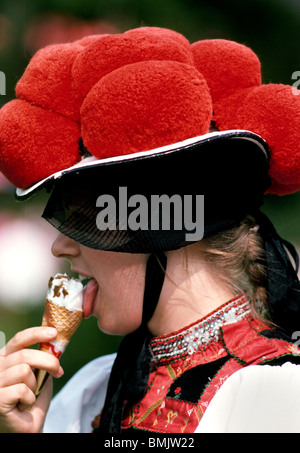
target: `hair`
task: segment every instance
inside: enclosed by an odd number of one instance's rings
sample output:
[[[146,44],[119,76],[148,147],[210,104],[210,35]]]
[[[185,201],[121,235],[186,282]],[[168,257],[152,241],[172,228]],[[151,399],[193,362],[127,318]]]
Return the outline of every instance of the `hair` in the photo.
[[[253,216],[247,216],[242,221],[239,226],[215,234],[204,238],[198,244],[199,249],[202,258],[218,275],[222,282],[236,294],[245,293],[249,298],[254,316],[265,322],[269,319],[268,311],[267,288],[266,254],[263,241],[259,233],[259,228]]]

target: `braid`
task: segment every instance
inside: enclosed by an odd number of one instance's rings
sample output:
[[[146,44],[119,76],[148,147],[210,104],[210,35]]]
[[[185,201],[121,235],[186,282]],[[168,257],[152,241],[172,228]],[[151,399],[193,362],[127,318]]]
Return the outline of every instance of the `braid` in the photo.
[[[252,307],[257,316],[260,314],[266,317],[267,303],[267,282],[266,261],[265,250],[263,245],[263,241],[259,233],[259,227],[257,226],[254,218],[248,215],[241,224],[241,228],[245,228],[246,231],[247,241],[244,260],[245,266],[245,273],[247,274],[249,281],[249,287],[247,292],[252,303]]]
[[[254,314],[258,317],[268,318],[267,307],[267,295],[266,284],[267,280],[265,251],[262,238],[259,233],[259,229],[253,216],[246,216],[239,226],[216,234],[203,239],[198,243],[200,248],[201,254],[207,264],[212,266],[212,269],[217,270],[223,283],[237,294],[243,292],[247,294],[250,300]]]

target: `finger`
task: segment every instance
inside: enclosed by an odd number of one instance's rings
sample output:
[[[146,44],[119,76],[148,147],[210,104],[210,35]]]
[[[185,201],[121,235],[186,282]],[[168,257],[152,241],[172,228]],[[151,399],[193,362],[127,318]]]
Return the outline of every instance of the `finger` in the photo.
[[[19,402],[27,406],[32,406],[35,402],[36,398],[34,394],[23,382],[19,384],[13,385],[4,389],[0,389],[0,414],[5,415],[10,412]]]
[[[45,383],[43,388],[36,401],[33,407],[33,411],[36,413],[40,413],[40,415],[44,418],[48,410],[52,398],[53,388],[53,381],[51,376],[49,376]]]
[[[0,372],[0,388],[7,387],[20,383],[25,383],[34,393],[36,385],[36,380],[32,368],[26,363],[21,363],[12,367],[11,367],[4,371]]]
[[[38,350],[32,349],[24,349],[13,353],[0,360],[0,370],[4,371],[19,364],[24,363],[28,364],[30,367],[35,368],[46,370],[50,374],[55,377],[61,377],[63,371],[61,367],[58,359],[50,353]]]
[[[35,401],[33,405],[26,405],[22,403],[18,403],[17,407],[18,411],[26,415],[26,411],[31,415],[32,419],[31,427],[33,432],[37,433],[38,432],[42,432],[44,421],[51,402],[53,390],[53,383],[52,378],[53,377],[49,376],[42,391],[39,396]]]
[[[44,327],[41,326],[29,328],[19,332],[6,344],[5,348],[5,354],[8,355],[17,351],[28,347],[40,342],[45,342],[55,338],[57,335],[57,329],[50,327]]]

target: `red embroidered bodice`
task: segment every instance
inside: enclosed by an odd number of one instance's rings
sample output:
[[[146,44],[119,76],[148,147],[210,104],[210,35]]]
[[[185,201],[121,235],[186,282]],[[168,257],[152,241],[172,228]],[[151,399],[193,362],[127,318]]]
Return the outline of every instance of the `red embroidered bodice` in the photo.
[[[291,343],[265,334],[273,331],[264,324],[253,318],[247,296],[241,295],[226,303],[204,318],[176,332],[158,337],[153,338],[150,345],[152,360],[152,369],[147,390],[142,400],[137,403],[132,407],[126,408],[122,424],[122,430],[130,429],[164,433],[190,433],[194,432],[211,400],[226,379],[235,372],[245,366],[252,365],[275,364],[277,359],[283,358],[300,357],[300,349]]]

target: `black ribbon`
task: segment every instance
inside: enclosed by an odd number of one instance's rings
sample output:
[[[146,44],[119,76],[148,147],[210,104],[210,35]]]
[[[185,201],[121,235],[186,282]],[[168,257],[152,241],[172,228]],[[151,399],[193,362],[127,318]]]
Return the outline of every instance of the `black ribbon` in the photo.
[[[101,416],[101,421],[99,427],[93,432],[106,433],[120,433],[125,400],[131,405],[141,399],[146,391],[150,374],[150,368],[151,364],[149,348],[149,343],[151,335],[147,328],[147,323],[151,318],[155,310],[161,291],[165,276],[166,262],[166,257],[164,253],[160,252],[150,256],[147,263],[145,282],[144,305],[142,322],[139,328],[134,332],[125,336],[120,345],[111,373],[104,406]]]
[[[299,257],[293,245],[280,237],[272,223],[266,215],[259,211],[255,216],[259,227],[259,231],[263,239],[266,252],[268,302],[272,321],[290,337],[294,331],[300,330],[300,286],[297,274],[299,266]],[[291,261],[291,257],[294,261],[294,266]]]

